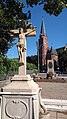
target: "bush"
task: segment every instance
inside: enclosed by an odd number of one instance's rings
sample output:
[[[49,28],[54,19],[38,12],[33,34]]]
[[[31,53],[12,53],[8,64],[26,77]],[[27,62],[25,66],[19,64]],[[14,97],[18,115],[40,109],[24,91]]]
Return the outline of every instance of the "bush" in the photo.
[[[11,59],[4,56],[0,56],[0,80],[3,80],[10,76],[12,76],[16,74],[18,74],[18,58],[15,58]],[[37,70],[37,66],[36,65],[31,63],[27,63],[27,69],[29,70],[33,70],[36,74]]]
[[[37,66],[35,64],[31,63],[27,63],[27,70],[30,70],[37,69]]]
[[[15,58],[11,59],[8,58],[4,56],[0,56],[0,80],[7,79],[5,78],[9,75],[13,75],[18,72],[18,59]]]

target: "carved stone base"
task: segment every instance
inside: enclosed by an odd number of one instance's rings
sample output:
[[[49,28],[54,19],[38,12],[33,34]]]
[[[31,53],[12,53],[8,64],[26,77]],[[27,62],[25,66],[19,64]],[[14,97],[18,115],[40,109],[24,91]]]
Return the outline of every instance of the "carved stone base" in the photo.
[[[31,75],[16,75],[11,79],[11,83],[7,85],[2,88],[2,92],[27,92],[25,93],[29,92],[27,93],[36,92],[37,91],[39,87],[38,84],[36,84],[30,76]]]
[[[39,88],[38,84],[36,84],[30,76],[31,75],[16,75],[11,79],[11,83],[3,87],[2,90],[1,94],[2,96],[2,112],[1,110],[2,114],[1,112],[2,118],[0,119],[32,119],[36,118],[34,119],[39,119],[39,100],[38,96],[39,98],[38,91],[39,93]]]
[[[30,96],[28,96],[16,94],[13,95],[12,93],[11,95],[7,94],[8,95],[3,95],[2,104],[2,110],[3,114],[2,112],[2,118],[0,119],[32,119],[33,118],[32,111],[32,97]]]

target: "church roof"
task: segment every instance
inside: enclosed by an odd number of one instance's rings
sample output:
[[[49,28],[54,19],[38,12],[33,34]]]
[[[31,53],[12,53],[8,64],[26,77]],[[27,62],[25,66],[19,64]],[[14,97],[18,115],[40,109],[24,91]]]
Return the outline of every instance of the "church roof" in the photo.
[[[44,24],[44,20],[42,20],[41,29],[41,33],[40,31],[41,35],[42,35],[46,34],[45,25]]]
[[[56,49],[51,48],[51,54],[54,55],[58,55]]]

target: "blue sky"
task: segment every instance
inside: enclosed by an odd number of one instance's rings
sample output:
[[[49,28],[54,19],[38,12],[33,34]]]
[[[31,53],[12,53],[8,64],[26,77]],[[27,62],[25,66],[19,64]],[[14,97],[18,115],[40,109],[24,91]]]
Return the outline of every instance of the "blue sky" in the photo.
[[[60,15],[56,17],[57,16],[51,15],[50,15],[44,11],[43,12],[42,6],[35,6],[35,7],[31,9],[31,11],[32,15],[30,20],[29,20],[32,24],[32,25],[37,27],[36,37],[35,35],[35,37],[31,37],[27,38],[27,56],[35,55],[37,54],[37,50],[36,41],[38,41],[40,33],[42,18],[44,19],[45,26],[46,32],[48,39],[48,43],[50,48],[51,46],[56,49],[57,48],[65,46],[67,43],[67,9],[64,9]],[[17,49],[15,45],[13,48],[12,46],[11,50],[10,48],[7,54],[7,57],[11,58],[15,58],[18,57]],[[25,12],[27,9],[24,9]],[[30,9],[29,7],[28,9]],[[16,40],[17,42],[17,39]]]

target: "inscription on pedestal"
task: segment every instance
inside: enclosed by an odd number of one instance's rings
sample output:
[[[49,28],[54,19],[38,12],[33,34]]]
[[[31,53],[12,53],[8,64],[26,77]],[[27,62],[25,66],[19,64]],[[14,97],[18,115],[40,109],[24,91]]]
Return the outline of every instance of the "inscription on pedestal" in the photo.
[[[5,107],[5,109],[6,115],[12,119],[20,119],[26,116],[27,112],[28,112],[28,108],[26,104],[24,103],[26,102],[15,100],[11,100],[13,101],[8,102]]]
[[[3,111],[2,118],[0,119],[32,119],[32,97],[26,95],[26,97],[24,94],[20,94],[16,93],[17,94],[12,95],[14,94],[10,95],[5,95],[1,98],[3,99],[2,106],[2,113]]]

